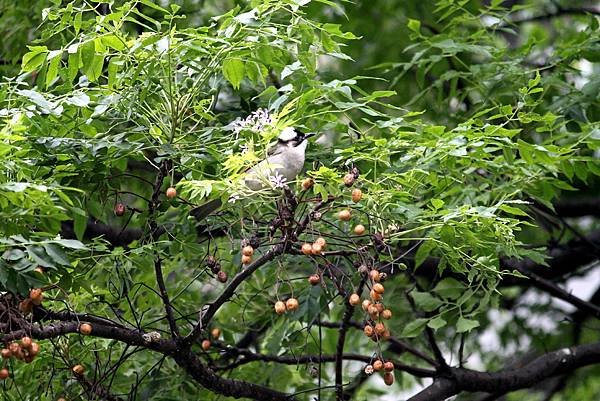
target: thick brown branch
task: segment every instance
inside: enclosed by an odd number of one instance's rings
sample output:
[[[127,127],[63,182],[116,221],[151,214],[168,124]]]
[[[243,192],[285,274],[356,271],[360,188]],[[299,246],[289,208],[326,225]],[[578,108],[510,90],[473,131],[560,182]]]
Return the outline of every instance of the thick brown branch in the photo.
[[[141,346],[166,354],[170,354],[175,351],[176,345],[174,341],[161,339],[156,341],[146,342],[143,337],[143,333],[133,329],[129,329],[94,323],[92,334],[95,337],[117,340],[133,346]],[[43,326],[36,324],[32,324],[25,329],[12,331],[2,336],[0,340],[6,343],[17,340],[25,336],[30,336],[36,339],[43,339],[56,338],[60,336],[72,333],[78,333],[80,322],[75,321],[73,322],[63,322],[53,323]]]
[[[249,398],[264,401],[293,401],[296,399],[290,395],[256,384],[238,380],[227,379],[219,376],[201,362],[196,355],[191,352],[179,352],[174,357],[175,361],[182,367],[199,383],[206,388],[220,394],[237,398]]]
[[[444,377],[440,377],[430,386],[418,394],[409,399],[409,401],[441,401],[462,391],[474,392],[502,393],[529,387],[547,378],[571,372],[576,369],[589,365],[600,363],[600,343],[594,343],[562,349],[542,355],[524,366],[494,373],[480,372],[459,368],[451,368]]]

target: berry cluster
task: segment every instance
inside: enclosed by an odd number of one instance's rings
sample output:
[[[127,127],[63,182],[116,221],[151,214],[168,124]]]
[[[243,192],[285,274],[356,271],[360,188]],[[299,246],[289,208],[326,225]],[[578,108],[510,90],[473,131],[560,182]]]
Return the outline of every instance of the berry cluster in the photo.
[[[291,312],[296,311],[299,307],[299,303],[297,299],[292,297],[287,299],[285,303],[282,301],[277,301],[274,306],[274,309],[277,314],[280,315],[284,314],[287,310]]]
[[[33,288],[35,289],[30,290],[29,297],[22,300],[19,304],[19,309],[25,316],[32,312],[34,304],[36,306],[41,305],[44,297],[42,289],[38,288]]]
[[[29,363],[33,361],[40,351],[40,346],[29,337],[26,336],[21,338],[20,342],[12,342],[8,344],[7,348],[1,349],[0,354],[5,361],[12,358]],[[0,379],[3,380],[9,377],[9,370],[5,367],[0,370]]]
[[[219,262],[214,256],[210,255],[209,255],[206,260],[206,266],[211,269],[211,270],[215,275],[216,273],[217,280],[222,283],[223,283],[227,282],[228,278],[228,277],[227,273],[223,270],[222,271],[221,266]]]
[[[219,328],[213,328],[211,331],[211,336],[214,340],[218,340],[220,338],[221,334],[221,329]],[[207,338],[208,339],[204,339],[201,343],[201,347],[204,351],[208,351],[210,348],[212,344],[211,340]]]

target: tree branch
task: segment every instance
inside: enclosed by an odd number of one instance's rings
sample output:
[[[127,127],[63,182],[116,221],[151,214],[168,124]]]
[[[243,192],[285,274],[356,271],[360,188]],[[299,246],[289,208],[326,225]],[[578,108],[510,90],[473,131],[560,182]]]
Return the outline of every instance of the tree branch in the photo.
[[[228,370],[244,364],[258,361],[269,362],[291,365],[323,362],[321,363],[336,362],[338,358],[338,354],[326,355],[303,355],[299,356],[287,355],[267,355],[253,352],[249,350],[233,347],[222,346],[222,349],[233,354],[242,355],[244,358],[226,366],[217,368],[220,370]],[[435,371],[407,365],[398,361],[394,360],[395,369],[406,372],[416,377],[433,377],[436,373]],[[372,363],[373,357],[350,353],[342,353],[340,359],[359,361],[367,363]]]
[[[553,296],[569,303],[581,310],[584,311],[593,316],[600,319],[600,307],[591,303],[585,301],[567,292],[552,282],[541,277],[522,266],[518,266],[517,270],[521,273],[529,278],[535,287]]]
[[[409,401],[441,401],[462,391],[474,392],[502,393],[529,387],[547,378],[568,373],[576,369],[589,365],[600,363],[600,342],[562,349],[542,355],[524,366],[510,368],[512,369],[493,373],[481,372],[460,368],[451,368],[444,376],[435,380],[433,384],[408,400]]]
[[[296,399],[290,395],[259,385],[239,380],[226,379],[217,375],[200,361],[196,355],[191,352],[179,352],[173,356],[178,365],[182,367],[199,383],[206,388],[220,394],[237,398],[249,398],[262,401],[293,401]]]

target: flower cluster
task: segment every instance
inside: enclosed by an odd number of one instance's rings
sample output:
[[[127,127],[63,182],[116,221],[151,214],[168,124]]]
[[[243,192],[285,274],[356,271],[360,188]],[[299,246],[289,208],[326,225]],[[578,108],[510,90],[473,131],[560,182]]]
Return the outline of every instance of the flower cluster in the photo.
[[[271,125],[273,121],[269,112],[265,109],[258,109],[252,113],[244,119],[238,119],[231,123],[232,130],[235,134],[239,134],[244,129],[253,131],[257,133],[263,131],[266,126]]]
[[[284,189],[287,185],[286,183],[287,179],[283,176],[277,171],[276,171],[274,176],[270,176],[268,177],[270,182],[274,189],[275,188],[279,188]]]

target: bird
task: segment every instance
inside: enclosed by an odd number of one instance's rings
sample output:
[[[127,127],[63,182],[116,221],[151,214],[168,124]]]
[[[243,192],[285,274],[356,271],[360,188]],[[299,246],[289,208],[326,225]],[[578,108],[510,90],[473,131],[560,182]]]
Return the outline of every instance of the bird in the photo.
[[[312,133],[304,133],[292,127],[285,127],[281,131],[278,137],[277,142],[273,147],[268,150],[266,158],[247,170],[243,178],[245,186],[252,191],[259,191],[273,187],[271,178],[275,178],[285,182],[293,181],[301,171],[305,163],[306,151],[308,144],[307,139],[315,135]],[[215,199],[195,208],[191,211],[191,215],[198,220],[203,219],[221,207],[222,203],[220,199]]]

